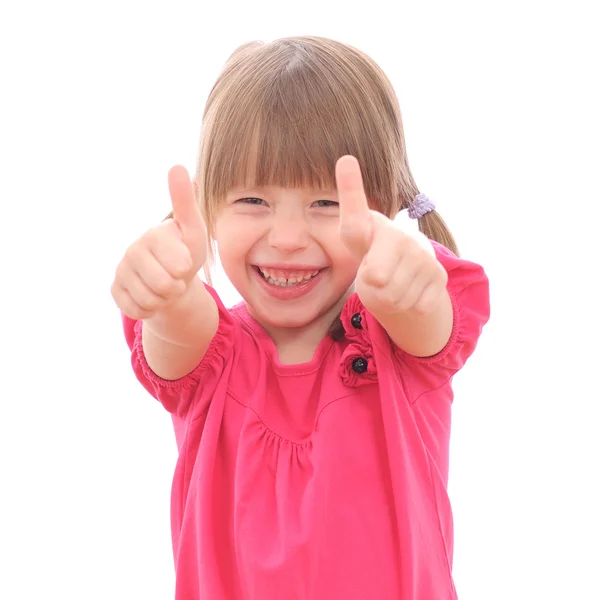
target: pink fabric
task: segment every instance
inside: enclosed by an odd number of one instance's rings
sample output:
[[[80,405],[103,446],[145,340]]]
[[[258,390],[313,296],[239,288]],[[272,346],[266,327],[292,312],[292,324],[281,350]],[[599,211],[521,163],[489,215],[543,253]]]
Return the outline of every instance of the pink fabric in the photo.
[[[339,343],[325,337],[309,364],[280,365],[274,344],[242,304],[227,310],[210,287],[220,311],[220,327],[204,359],[191,374],[173,383],[158,378],[146,364],[141,345],[141,323],[123,319],[134,371],[143,385],[172,415],[179,451],[173,484],[171,513],[177,600],[366,600],[444,600],[457,598],[452,578],[453,531],[452,516],[447,491],[452,378],[474,350],[482,328],[489,318],[489,286],[482,267],[458,258],[436,243],[436,254],[449,273],[448,287],[454,307],[454,327],[448,347],[434,357],[419,360],[396,349],[383,329],[354,295],[346,303],[341,317],[348,337]],[[369,368],[361,375],[351,369],[356,357],[367,358]],[[363,329],[353,328],[350,318],[360,312]]]

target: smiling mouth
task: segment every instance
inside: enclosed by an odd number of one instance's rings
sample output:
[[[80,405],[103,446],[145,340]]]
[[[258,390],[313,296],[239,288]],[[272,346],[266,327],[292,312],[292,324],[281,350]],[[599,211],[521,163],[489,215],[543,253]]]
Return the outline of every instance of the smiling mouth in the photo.
[[[284,276],[276,271],[272,272],[267,269],[263,270],[257,266],[254,267],[262,278],[268,283],[275,286],[284,287],[295,287],[301,285],[310,281],[322,272],[324,268],[315,270],[311,272],[293,271],[288,275]]]

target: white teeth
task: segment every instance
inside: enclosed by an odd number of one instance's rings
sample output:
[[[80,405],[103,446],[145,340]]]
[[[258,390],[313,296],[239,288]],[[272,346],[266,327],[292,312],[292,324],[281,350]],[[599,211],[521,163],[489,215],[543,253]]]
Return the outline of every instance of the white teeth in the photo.
[[[273,285],[284,287],[289,287],[294,286],[311,279],[319,273],[320,269],[313,272],[304,274],[298,273],[292,273],[293,276],[287,278],[280,276],[276,276],[268,270],[263,270],[259,268],[259,270],[267,282]]]

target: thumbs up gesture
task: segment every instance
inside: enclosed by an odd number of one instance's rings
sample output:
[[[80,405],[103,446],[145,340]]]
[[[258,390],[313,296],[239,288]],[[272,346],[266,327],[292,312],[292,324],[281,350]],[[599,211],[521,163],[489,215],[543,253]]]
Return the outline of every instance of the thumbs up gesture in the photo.
[[[173,212],[173,217],[152,228],[145,233],[128,248],[117,268],[111,292],[116,303],[125,315],[133,319],[148,319],[158,312],[171,306],[186,293],[193,279],[206,260],[207,252],[207,242],[206,229],[197,204],[189,175],[184,167],[174,166],[168,173],[168,183]]]
[[[415,235],[404,233],[389,219],[380,213],[369,209],[358,161],[354,156],[344,156],[336,163],[336,177],[340,208],[340,235],[343,243],[361,260],[355,284],[357,293],[361,301],[370,312],[377,317],[397,313],[414,313],[425,316],[435,311],[445,290],[448,276],[446,271],[437,260],[431,244],[423,234]]]

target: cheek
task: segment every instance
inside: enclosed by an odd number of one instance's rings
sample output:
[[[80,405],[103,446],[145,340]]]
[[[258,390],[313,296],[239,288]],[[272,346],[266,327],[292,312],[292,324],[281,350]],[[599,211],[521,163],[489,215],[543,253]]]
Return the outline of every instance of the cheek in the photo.
[[[338,221],[325,224],[321,224],[313,229],[314,238],[326,253],[331,261],[337,268],[337,270],[352,271],[356,272],[360,264],[360,260],[353,254],[341,240]]]
[[[220,254],[239,256],[247,251],[249,246],[253,243],[253,228],[246,223],[240,222],[240,219],[230,218],[218,220],[215,227],[215,240],[219,249]]]
[[[215,234],[216,250],[221,267],[229,279],[235,279],[235,274],[239,265],[244,263],[240,259],[245,252],[245,247],[243,242],[237,233],[236,228],[232,226],[227,222],[220,222],[215,228]]]
[[[354,276],[358,270],[361,261],[340,241],[334,244],[330,243],[327,251],[332,262],[336,267],[338,272],[342,272]]]

